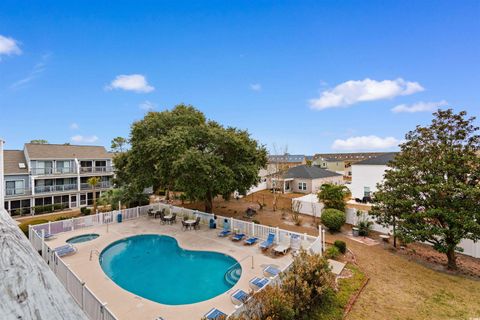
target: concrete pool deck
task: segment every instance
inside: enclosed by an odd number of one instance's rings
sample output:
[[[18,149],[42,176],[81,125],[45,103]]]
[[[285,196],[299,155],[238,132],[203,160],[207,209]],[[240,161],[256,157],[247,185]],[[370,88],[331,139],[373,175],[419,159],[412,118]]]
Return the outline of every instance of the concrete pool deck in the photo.
[[[275,257],[271,254],[262,253],[258,245],[246,246],[241,242],[234,242],[227,238],[218,238],[219,229],[213,230],[202,224],[200,230],[193,230],[183,231],[180,221],[172,225],[162,225],[160,220],[146,217],[136,219],[107,225],[94,226],[70,232],[58,234],[56,239],[46,242],[49,247],[54,248],[65,244],[66,240],[75,236],[90,233],[99,233],[99,237],[90,241],[74,244],[78,250],[76,254],[62,258],[68,266],[93,292],[102,302],[107,303],[108,308],[120,319],[147,319],[151,320],[161,317],[166,320],[175,320],[200,319],[213,307],[217,308],[228,314],[235,310],[235,306],[231,301],[230,295],[238,288],[250,293],[249,281],[254,277],[262,277],[264,268],[269,265],[273,265],[282,269],[292,262],[291,254]],[[229,255],[236,259],[242,266],[242,272],[240,280],[229,290],[225,293],[208,300],[192,304],[175,306],[161,304],[138,296],[120,287],[105,274],[100,266],[98,253],[114,241],[140,234],[155,234],[173,236],[182,248],[193,250],[215,251]],[[202,283],[193,284],[202,291]],[[156,270],[155,276],[160,274],[162,270]],[[176,268],[166,264],[165,268]],[[91,251],[95,252],[90,260]]]

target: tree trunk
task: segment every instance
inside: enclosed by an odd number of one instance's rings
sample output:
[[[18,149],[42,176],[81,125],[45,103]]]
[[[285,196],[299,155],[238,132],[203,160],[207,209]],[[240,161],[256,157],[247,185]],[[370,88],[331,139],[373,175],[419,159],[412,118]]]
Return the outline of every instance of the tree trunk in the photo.
[[[93,191],[93,210],[95,215],[97,212],[96,196],[96,190],[94,186]]]
[[[205,198],[205,212],[208,213],[212,213],[213,205],[213,197],[211,192],[209,191],[208,191]]]
[[[454,247],[449,247],[447,251],[447,255],[448,261],[447,268],[451,270],[457,270],[456,258],[455,251],[455,247],[453,246]]]
[[[393,243],[394,241],[393,245],[395,249],[397,247],[397,243],[396,226],[396,219],[394,215],[393,218]]]

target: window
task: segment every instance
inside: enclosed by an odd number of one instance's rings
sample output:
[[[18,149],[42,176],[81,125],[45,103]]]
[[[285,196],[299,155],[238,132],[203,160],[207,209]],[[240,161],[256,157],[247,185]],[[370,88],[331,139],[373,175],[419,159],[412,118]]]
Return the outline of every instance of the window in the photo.
[[[364,197],[370,197],[371,195],[370,187],[364,187]]]
[[[24,189],[24,180],[16,180],[14,181],[6,181],[6,191],[7,195],[11,195],[24,194],[25,190]]]
[[[298,185],[299,190],[306,191],[307,189],[307,184],[304,182],[299,182]]]

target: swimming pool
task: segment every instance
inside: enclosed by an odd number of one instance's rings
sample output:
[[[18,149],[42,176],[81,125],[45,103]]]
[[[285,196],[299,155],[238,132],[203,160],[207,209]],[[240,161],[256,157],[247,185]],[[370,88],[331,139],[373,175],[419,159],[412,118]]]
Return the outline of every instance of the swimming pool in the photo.
[[[102,251],[100,258],[100,264],[104,272],[119,286],[139,296],[167,305],[178,305],[195,303],[212,298],[230,289],[239,280],[241,273],[241,267],[233,257],[216,252],[183,250],[178,244],[175,238],[161,235],[137,235],[114,242]]]
[[[93,240],[99,237],[99,234],[83,234],[85,235],[81,235],[70,238],[65,241],[68,243],[73,244],[80,243],[88,241]]]

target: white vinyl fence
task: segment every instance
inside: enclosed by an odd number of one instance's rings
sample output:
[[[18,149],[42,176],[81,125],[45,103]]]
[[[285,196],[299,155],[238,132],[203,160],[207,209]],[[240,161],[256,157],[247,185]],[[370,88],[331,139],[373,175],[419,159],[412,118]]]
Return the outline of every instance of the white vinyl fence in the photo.
[[[117,320],[115,316],[108,308],[107,304],[102,302],[87,286],[63,261],[47,244],[43,239],[45,234],[58,234],[100,225],[116,223],[120,214],[123,221],[136,219],[148,215],[148,211],[165,209],[182,218],[186,216],[192,217],[197,216],[201,217],[201,224],[208,225],[211,219],[216,217],[217,228],[228,227],[265,240],[269,233],[274,233],[276,243],[280,242],[293,235],[298,236],[302,241],[302,247],[316,253],[322,253],[325,248],[325,242],[324,231],[320,229],[318,237],[298,233],[245,221],[215,215],[185,208],[172,206],[167,204],[158,203],[150,205],[92,215],[29,226],[29,239],[34,249],[40,253],[46,262],[78,304],[91,320]]]
[[[464,251],[458,251],[466,255],[471,256],[475,258],[480,258],[480,242],[475,242],[471,240],[467,239],[463,239],[460,243],[458,247],[462,248]],[[373,222],[372,226],[372,230],[382,233],[387,234],[392,234],[393,230],[391,227],[387,228],[375,222],[375,218],[370,215],[365,215],[369,221]],[[351,208],[346,208],[346,223],[353,225],[356,225],[358,221],[362,217],[357,216],[357,209]],[[424,243],[430,245],[430,244],[426,242]]]

